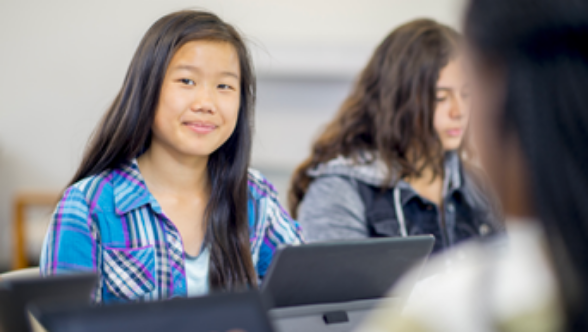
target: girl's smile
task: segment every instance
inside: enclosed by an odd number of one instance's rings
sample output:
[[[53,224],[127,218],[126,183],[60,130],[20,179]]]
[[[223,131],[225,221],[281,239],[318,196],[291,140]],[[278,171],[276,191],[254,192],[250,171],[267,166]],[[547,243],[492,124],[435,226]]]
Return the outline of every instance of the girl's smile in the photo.
[[[456,128],[447,130],[446,131],[447,136],[454,137],[461,137],[463,132],[463,129],[461,128]]]
[[[208,134],[212,132],[218,128],[218,126],[214,124],[209,122],[199,121],[192,121],[188,122],[184,122],[183,124],[189,129],[198,134]]]

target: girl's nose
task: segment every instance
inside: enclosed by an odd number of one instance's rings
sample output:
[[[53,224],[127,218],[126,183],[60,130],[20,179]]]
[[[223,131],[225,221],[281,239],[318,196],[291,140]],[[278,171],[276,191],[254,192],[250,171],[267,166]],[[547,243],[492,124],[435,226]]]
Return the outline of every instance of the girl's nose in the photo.
[[[214,113],[216,110],[215,106],[213,93],[212,89],[204,86],[196,90],[194,100],[191,106],[191,111],[197,112]]]

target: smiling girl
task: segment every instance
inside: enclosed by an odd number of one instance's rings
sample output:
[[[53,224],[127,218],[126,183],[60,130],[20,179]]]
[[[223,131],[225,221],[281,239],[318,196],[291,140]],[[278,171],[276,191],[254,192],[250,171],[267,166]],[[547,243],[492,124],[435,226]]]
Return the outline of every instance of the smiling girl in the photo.
[[[79,168],[57,207],[47,234],[41,260],[42,274],[46,276],[60,273],[93,271],[99,274],[99,283],[94,295],[94,301],[105,303],[135,300],[155,300],[183,296],[205,294],[212,290],[236,290],[256,287],[263,277],[277,246],[284,243],[297,244],[301,242],[299,229],[280,205],[274,188],[260,173],[248,169],[251,150],[255,79],[247,48],[236,30],[213,14],[197,11],[182,11],[165,16],[156,22],[144,36],[131,63],[122,88],[93,135]]]
[[[464,141],[469,119],[469,88],[462,69],[462,57],[459,51],[460,37],[455,30],[431,20],[421,19],[404,24],[389,34],[379,46],[335,118],[329,123],[312,148],[311,156],[299,166],[294,175],[289,196],[291,213],[299,218],[307,240],[314,241],[375,237],[433,234],[436,239],[434,251],[439,251],[468,238],[491,234],[501,226],[481,183],[464,161]]]

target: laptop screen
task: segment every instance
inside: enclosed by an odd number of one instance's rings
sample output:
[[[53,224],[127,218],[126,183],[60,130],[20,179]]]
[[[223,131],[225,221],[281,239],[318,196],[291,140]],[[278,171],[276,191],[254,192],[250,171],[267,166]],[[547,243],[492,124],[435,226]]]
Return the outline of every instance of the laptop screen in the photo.
[[[94,274],[78,274],[76,275],[63,275],[44,278],[39,277],[7,280],[0,282],[0,289],[2,289],[0,296],[0,332],[3,326],[6,331],[29,331],[26,307],[29,303],[37,301],[65,301],[86,304],[90,302],[91,293],[94,288],[98,277]]]
[[[181,332],[185,331],[220,332],[271,332],[272,328],[258,293],[251,293],[228,294],[186,299],[175,299],[170,301],[116,305],[93,308],[71,308],[45,305],[32,308],[33,314],[47,330],[54,332],[89,332],[108,331],[112,332],[141,331],[158,331]]]
[[[262,288],[264,294],[274,307],[285,307],[345,302],[374,299],[384,297],[396,281],[411,268],[422,266],[430,253],[434,243],[434,236],[416,236],[403,238],[386,238],[319,243],[288,247],[281,249],[272,262]]]

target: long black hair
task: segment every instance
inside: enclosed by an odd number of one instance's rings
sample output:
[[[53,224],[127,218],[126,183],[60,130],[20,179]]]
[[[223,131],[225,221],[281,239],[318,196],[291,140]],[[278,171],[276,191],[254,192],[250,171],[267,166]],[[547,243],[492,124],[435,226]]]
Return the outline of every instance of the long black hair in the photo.
[[[566,317],[566,331],[588,331],[588,91],[588,2],[581,0],[471,0],[466,19],[466,35],[482,65],[499,67],[505,76],[505,98],[500,119],[504,137],[516,137],[519,141],[529,172],[533,207],[546,232],[553,261],[559,281]]]
[[[187,42],[198,40],[214,40],[231,44],[239,55],[241,84],[240,106],[236,128],[228,140],[209,157],[207,168],[211,191],[204,219],[208,223],[204,242],[211,247],[209,282],[214,289],[229,290],[256,286],[256,276],[250,252],[247,213],[247,184],[252,138],[252,125],[256,88],[256,82],[248,50],[242,38],[235,28],[208,12],[186,10],[164,16],[152,25],[141,41],[129,67],[123,86],[90,139],[80,166],[72,180],[70,185],[84,178],[119,166],[138,156],[149,148],[151,141],[151,129],[163,81],[168,65],[176,51]]]

